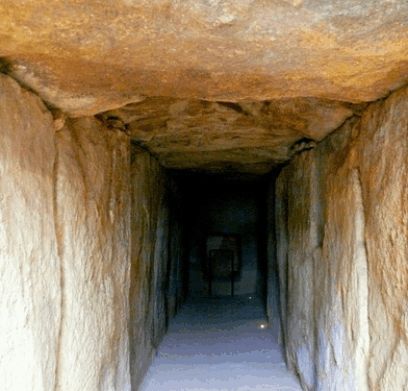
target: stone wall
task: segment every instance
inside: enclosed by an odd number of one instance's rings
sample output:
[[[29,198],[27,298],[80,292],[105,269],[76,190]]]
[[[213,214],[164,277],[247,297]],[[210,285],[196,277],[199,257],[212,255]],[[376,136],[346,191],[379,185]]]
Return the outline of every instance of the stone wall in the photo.
[[[408,292],[408,89],[403,89],[394,93],[385,100],[369,105],[361,117],[350,120],[313,150],[299,154],[281,172],[276,183],[276,197],[277,255],[279,267],[283,330],[288,364],[299,376],[305,390],[402,390],[408,388],[408,314],[407,310]]]
[[[58,384],[60,390],[130,390],[129,361],[129,344],[127,331],[130,259],[130,251],[129,140],[128,135],[116,130],[108,130],[93,118],[70,121],[56,136],[57,156],[55,167],[55,224],[61,269],[61,282],[62,296],[61,300],[62,322],[60,333]]]
[[[276,221],[275,216],[275,189],[276,175],[274,171],[266,178],[267,184],[265,190],[266,194],[265,211],[264,215],[266,225],[264,235],[265,235],[267,264],[266,277],[266,311],[270,329],[274,338],[281,343],[283,342],[282,320],[281,316],[282,312],[280,307],[281,303],[281,298],[279,276],[279,272],[277,252],[276,237],[277,232],[275,225]]]
[[[6,391],[37,390],[130,390],[127,324],[130,258],[129,239],[130,230],[129,173],[129,138],[121,132],[108,130],[93,119],[70,121],[57,134],[52,116],[39,98],[21,88],[16,82],[5,76],[0,76],[0,295],[0,369],[1,389]]]
[[[186,276],[187,278],[186,267],[185,230],[183,229],[184,219],[184,204],[182,200],[179,187],[174,180],[168,178],[168,183],[169,227],[169,270],[166,294],[167,311],[169,320],[174,316],[185,299],[187,285]]]
[[[54,222],[54,164],[56,153],[53,124],[53,118],[39,99],[33,95],[21,89],[18,84],[9,78],[0,75],[0,127],[1,131],[0,144],[0,377],[3,390],[54,390],[56,383],[55,374],[57,370],[61,313],[60,260],[58,256]]]
[[[67,119],[64,124],[62,117],[55,119],[39,98],[23,89],[14,80],[0,75],[0,123],[2,136],[0,140],[0,356],[1,390],[64,390],[68,391],[116,390],[124,391],[137,388],[166,329],[168,319],[174,315],[183,297],[181,207],[175,184],[170,187],[164,171],[147,152],[136,151],[131,164],[129,136],[116,129],[108,129],[95,118]]]
[[[131,218],[132,236],[132,260],[130,302],[131,307],[129,327],[131,346],[131,352],[130,356],[132,385],[133,389],[137,389],[165,332],[169,318],[175,314],[177,306],[177,288],[180,284],[181,276],[179,271],[180,259],[179,245],[181,233],[177,218],[177,210],[173,208],[174,204],[170,201],[169,184],[164,171],[156,160],[147,152],[135,147],[132,154],[131,174],[132,192],[132,214]]]

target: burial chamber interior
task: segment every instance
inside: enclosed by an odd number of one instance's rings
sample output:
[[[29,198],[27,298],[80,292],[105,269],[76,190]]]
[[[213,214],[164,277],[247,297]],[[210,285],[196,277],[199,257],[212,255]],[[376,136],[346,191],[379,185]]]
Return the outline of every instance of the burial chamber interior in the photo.
[[[323,391],[404,391],[408,389],[408,117],[406,3],[369,0],[363,7],[350,1],[277,1],[274,8],[261,1],[120,2],[108,8],[99,2],[68,1],[40,6],[42,1],[27,1],[21,8],[6,0],[0,4],[0,249],[0,391],[104,391],[206,389],[239,390],[284,388]]]
[[[94,117],[69,118],[47,108],[41,99],[6,75],[0,75],[1,160],[1,261],[2,296],[0,329],[2,360],[0,370],[4,390],[138,390],[174,315],[194,298],[219,297],[221,312],[227,311],[223,297],[258,297],[267,316],[268,340],[279,341],[286,363],[305,390],[405,390],[407,382],[407,332],[406,315],[407,289],[407,193],[408,163],[407,88],[402,88],[381,101],[368,104],[320,142],[301,141],[290,150],[291,158],[271,169],[263,164],[236,166],[246,151],[226,152],[227,159],[201,170],[171,167],[176,161],[160,155],[160,143],[146,146],[146,142],[132,135],[132,127],[111,114]],[[241,301],[238,305],[251,312],[251,305]]]

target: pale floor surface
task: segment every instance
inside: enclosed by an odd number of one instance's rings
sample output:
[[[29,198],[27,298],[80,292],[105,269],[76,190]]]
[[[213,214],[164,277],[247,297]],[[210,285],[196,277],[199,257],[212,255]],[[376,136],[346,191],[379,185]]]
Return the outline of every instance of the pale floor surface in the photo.
[[[301,390],[297,379],[287,369],[284,363],[280,348],[268,328],[263,329],[259,326],[266,323],[262,308],[258,301],[245,298],[228,298],[224,299],[204,299],[187,303],[173,321],[168,332],[159,348],[157,356],[149,370],[140,389],[142,391],[264,391],[268,390],[279,391],[288,391]]]

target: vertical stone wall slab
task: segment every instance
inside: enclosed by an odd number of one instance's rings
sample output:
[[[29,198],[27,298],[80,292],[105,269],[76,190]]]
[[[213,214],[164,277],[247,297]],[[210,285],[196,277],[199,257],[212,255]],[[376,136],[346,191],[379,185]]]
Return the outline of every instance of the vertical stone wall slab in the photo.
[[[59,347],[59,365],[57,369],[58,390],[96,390],[130,390],[128,326],[129,307],[128,303],[130,262],[130,191],[129,187],[130,145],[128,136],[121,132],[107,129],[92,117],[68,122],[64,128],[57,133],[56,196],[56,229],[62,274],[61,280],[62,290],[61,314],[62,320]]]
[[[287,332],[288,362],[297,364],[302,383],[309,388],[313,388],[314,374],[314,362],[313,357],[315,340],[314,329],[314,301],[315,297],[314,274],[314,251],[318,245],[316,229],[318,217],[312,205],[318,201],[314,178],[316,166],[313,152],[307,155],[299,156],[300,162],[292,172],[288,181],[288,231],[290,239],[288,247],[288,285],[287,289],[290,293],[287,298],[287,317],[291,320]],[[291,344],[296,341],[296,348],[290,349]],[[303,186],[298,186],[298,183],[303,183]],[[309,167],[304,171],[302,167]]]
[[[279,270],[277,259],[276,225],[276,216],[275,199],[274,197],[276,185],[276,173],[272,173],[269,178],[267,187],[266,188],[267,199],[265,205],[266,219],[266,256],[268,260],[267,264],[266,299],[266,310],[270,329],[275,339],[282,343],[284,340],[281,316],[282,311],[280,299],[281,299],[280,293]]]
[[[408,263],[408,109],[407,88],[394,93],[384,101],[370,105],[360,119],[351,120],[320,144],[315,150],[305,152],[295,157],[282,171],[277,181],[276,202],[278,258],[282,299],[282,313],[288,362],[299,375],[305,390],[402,390],[408,388]]]
[[[317,233],[318,215],[312,206],[317,200],[317,193],[315,187],[315,162],[313,154],[305,154],[298,157],[298,164],[285,167],[281,175],[277,185],[278,198],[277,205],[278,256],[280,271],[280,284],[282,295],[282,306],[284,313],[284,321],[286,356],[289,367],[296,370],[304,387],[311,389],[314,384],[315,373],[314,360],[314,346],[315,342],[314,319],[314,252],[319,243]]]
[[[370,390],[399,390],[408,389],[408,87],[391,95],[388,99],[370,106],[362,118],[360,129],[360,157],[359,162],[366,222],[365,234],[368,262],[369,294],[369,321],[370,341],[369,384]]]
[[[52,117],[39,98],[25,91],[14,81],[0,74],[0,389],[4,391],[15,391],[28,390],[33,391],[54,390],[57,364],[58,338],[61,319],[60,301],[61,303],[60,268],[54,230],[54,164],[56,155]]]
[[[135,147],[132,156],[131,172],[132,194],[132,211],[131,215],[132,241],[131,255],[132,263],[131,276],[129,332],[131,345],[131,352],[130,356],[132,385],[133,389],[137,389],[151,361],[153,355],[165,331],[166,323],[166,311],[165,294],[168,258],[168,207],[166,199],[165,173],[156,160],[148,153]]]
[[[0,369],[1,389],[9,391],[20,390],[130,390],[128,335],[127,331],[130,256],[129,139],[122,133],[108,130],[91,118],[68,123],[62,130],[55,134],[52,116],[39,99],[5,76],[0,76],[0,122],[1,126],[0,153],[0,286],[1,291],[0,320]]]
[[[275,186],[275,220],[276,252],[276,261],[268,255],[268,263],[273,262],[277,262],[279,281],[279,295],[281,315],[281,328],[282,338],[281,342],[285,345],[288,337],[288,321],[287,310],[288,288],[288,244],[289,240],[288,231],[288,174],[286,173],[290,168],[287,166],[281,170],[280,175],[277,176]],[[269,295],[274,288],[268,285],[267,290]],[[269,238],[268,244],[274,240]],[[286,362],[290,365],[288,361],[286,356]]]
[[[320,150],[321,168],[320,174],[323,180],[320,184],[323,196],[323,239],[320,258],[316,261],[315,278],[316,350],[315,354],[316,368],[316,388],[324,390],[328,387],[334,390],[367,390],[368,333],[367,260],[364,238],[365,220],[361,184],[355,158],[353,133],[356,123],[350,122],[337,134],[332,136]]]
[[[177,195],[178,191],[177,187],[173,185],[169,201],[170,208],[169,213],[169,255],[168,285],[166,301],[168,317],[171,318],[176,314],[178,307],[183,300],[184,291],[183,282],[183,249],[182,213],[180,199]]]

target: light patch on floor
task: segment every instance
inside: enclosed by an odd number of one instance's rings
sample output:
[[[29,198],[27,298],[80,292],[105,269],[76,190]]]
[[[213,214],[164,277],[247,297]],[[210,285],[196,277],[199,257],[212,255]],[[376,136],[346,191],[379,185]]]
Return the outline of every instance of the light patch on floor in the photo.
[[[254,298],[204,299],[188,302],[173,322],[141,387],[141,391],[209,391],[288,391],[301,390],[297,380],[286,368],[279,345],[273,339],[260,302]]]

